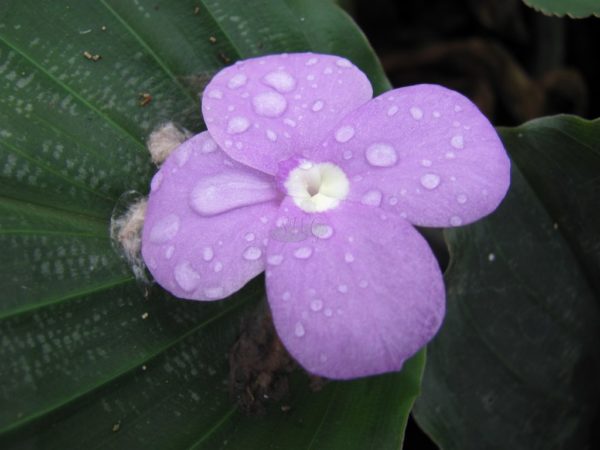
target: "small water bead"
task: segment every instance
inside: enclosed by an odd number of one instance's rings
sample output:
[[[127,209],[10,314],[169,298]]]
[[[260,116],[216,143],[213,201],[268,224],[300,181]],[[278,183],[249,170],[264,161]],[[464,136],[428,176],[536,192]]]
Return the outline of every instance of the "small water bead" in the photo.
[[[396,114],[397,113],[399,109],[396,105],[392,106],[387,110],[387,114],[388,116],[392,116]]]
[[[247,76],[243,74],[240,73],[235,75],[229,80],[227,86],[231,89],[237,89],[245,85],[247,81]]]
[[[315,80],[315,76],[312,74],[310,74],[305,78],[309,81],[313,81]]]
[[[243,254],[243,258],[249,261],[253,261],[257,260],[262,256],[262,252],[260,248],[253,246],[247,248],[246,249]]]
[[[158,190],[162,182],[164,176],[163,175],[162,171],[158,171],[154,176],[151,182],[151,191],[154,192]]]
[[[456,156],[454,152],[447,152],[445,155],[446,159],[454,159]]]
[[[333,228],[330,226],[326,224],[313,224],[312,227],[312,234],[317,237],[321,239],[326,239],[330,238],[333,234]]]
[[[166,259],[170,259],[173,255],[175,249],[174,246],[168,246],[165,252],[165,257]]]
[[[291,295],[290,292],[287,291],[282,294],[282,300],[287,301],[289,301],[291,299]]]
[[[330,67],[326,67],[323,71],[324,74],[329,75],[333,73],[333,69]]]
[[[428,159],[424,159],[421,161],[421,165],[425,167],[430,167],[432,165],[432,161]]]
[[[339,59],[336,61],[336,65],[339,67],[348,68],[352,66],[352,64],[346,59]]]
[[[190,155],[190,147],[186,147],[176,151],[174,155],[178,166],[182,167],[186,164],[189,159]]]
[[[277,72],[272,72],[266,75],[263,80],[264,83],[282,93],[286,93],[294,90],[296,85],[296,81],[294,77],[284,71],[275,71]]]
[[[304,327],[301,322],[298,322],[295,324],[294,333],[297,337],[302,337],[305,335],[305,331]]]
[[[217,145],[213,139],[208,138],[205,141],[202,145],[201,150],[201,152],[207,154],[207,153],[211,153],[217,150]]]
[[[345,150],[342,155],[343,157],[343,159],[347,160],[351,159],[353,155],[352,151],[348,150]]]
[[[253,241],[255,238],[255,234],[250,232],[245,234],[244,239],[249,242]]]
[[[344,260],[348,263],[350,263],[354,261],[355,259],[352,253],[348,252],[346,252],[344,256]]]
[[[389,205],[394,206],[397,204],[398,204],[398,198],[394,196],[391,196],[388,201]]]
[[[310,304],[310,307],[312,311],[316,312],[320,311],[323,307],[323,303],[321,300],[315,299],[316,300],[312,300]]]
[[[224,291],[223,287],[217,286],[219,287],[214,287],[206,288],[204,292],[207,298],[211,299],[215,299],[222,298],[224,295]]]
[[[259,115],[266,117],[278,117],[283,114],[287,107],[287,101],[282,95],[276,92],[265,92],[255,96],[252,101],[254,111]]]
[[[342,126],[337,130],[335,134],[335,138],[338,142],[343,143],[348,142],[354,136],[355,132],[355,131],[354,127],[350,126]]]
[[[311,109],[313,112],[317,112],[323,109],[324,105],[324,102],[320,100],[318,100],[314,102],[311,108]]]
[[[239,134],[244,132],[249,128],[250,124],[247,118],[240,116],[236,116],[229,120],[227,128],[227,132],[230,134]]]
[[[269,140],[273,142],[275,142],[277,139],[277,134],[271,130],[269,129],[267,130],[266,131],[266,135]]]
[[[421,185],[427,189],[432,190],[438,187],[441,181],[439,176],[435,174],[429,173],[427,173],[422,176],[420,180],[421,181]]]
[[[220,262],[216,262],[214,265],[213,269],[215,273],[217,273],[221,272],[223,268],[223,264]]]
[[[180,220],[178,216],[173,214],[169,214],[157,222],[152,228],[150,232],[150,241],[157,244],[164,243],[174,238],[177,234],[179,230]]]
[[[270,255],[267,259],[268,264],[275,266],[281,265],[280,264],[283,262],[283,258],[284,259],[282,255]]]
[[[442,117],[441,116],[440,112],[436,111],[433,112],[433,117],[436,118]]]
[[[460,204],[465,204],[467,201],[467,196],[464,194],[459,194],[456,198],[457,202]]]
[[[462,219],[458,216],[452,216],[450,219],[450,224],[453,226],[459,226],[463,223]]]
[[[340,293],[347,293],[348,291],[348,286],[344,284],[342,284],[337,287],[339,288],[337,288]]]
[[[217,89],[213,89],[208,93],[208,97],[214,99],[222,99],[223,95],[222,91],[221,91]]]
[[[208,261],[207,262],[212,260],[214,256],[214,252],[212,248],[213,247],[204,247],[202,251],[202,256],[204,261]]]
[[[410,109],[410,113],[413,118],[413,119],[418,120],[422,119],[423,115],[423,111],[418,107],[411,107]]]
[[[324,315],[328,317],[331,317],[333,315],[333,311],[331,309],[327,308],[324,311]]]
[[[312,255],[313,251],[311,247],[300,247],[294,251],[294,256],[299,259],[306,259],[310,257]]]
[[[397,160],[397,155],[395,149],[391,145],[382,143],[375,143],[368,147],[366,151],[366,158],[369,163],[373,166],[378,167],[390,167],[396,164]]]
[[[457,148],[455,149],[460,149],[464,148],[464,143],[463,136],[461,135],[456,135],[452,137],[451,142],[452,147]]]
[[[313,58],[308,59],[305,64],[306,66],[310,66],[314,65],[318,63],[318,59],[313,57]]]
[[[180,288],[187,292],[191,292],[199,285],[201,278],[199,274],[194,270],[189,262],[186,261],[177,265],[174,270],[174,277],[176,281]]]
[[[455,112],[459,112],[463,110],[462,109],[459,105],[455,105],[454,110]]]
[[[381,204],[382,198],[383,195],[381,191],[377,190],[372,190],[368,191],[362,196],[361,201],[362,204],[370,206],[378,206]]]
[[[284,124],[285,124],[293,128],[296,127],[297,124],[293,119],[287,118],[285,119],[284,120]]]
[[[496,258],[495,254],[493,253],[489,253],[488,257],[488,261],[493,262]]]

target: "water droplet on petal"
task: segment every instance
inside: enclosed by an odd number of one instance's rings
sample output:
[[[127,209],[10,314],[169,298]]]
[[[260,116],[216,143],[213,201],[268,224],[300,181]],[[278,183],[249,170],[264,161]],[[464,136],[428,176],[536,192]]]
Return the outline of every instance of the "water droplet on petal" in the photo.
[[[391,206],[395,206],[398,202],[398,198],[394,196],[393,196],[389,198],[388,202]]]
[[[311,301],[310,306],[311,310],[316,312],[320,311],[323,307],[323,302],[320,300],[316,299]]]
[[[193,291],[199,284],[201,279],[200,275],[194,270],[189,262],[186,261],[177,265],[174,270],[174,276],[177,283],[184,291],[189,292]]]
[[[188,147],[184,147],[174,152],[174,154],[178,167],[182,167],[186,164],[189,159],[190,155],[190,148]]]
[[[318,60],[318,59],[313,57],[313,58],[308,59],[305,64],[307,66],[311,66],[317,64]]]
[[[378,167],[390,167],[394,165],[397,161],[397,155],[395,149],[391,145],[387,144],[379,143],[375,143],[368,147],[366,151],[366,158],[369,163],[373,166]]]
[[[164,243],[174,238],[177,234],[179,230],[180,221],[178,216],[173,214],[169,214],[154,224],[150,232],[150,241],[157,244]]]
[[[413,118],[413,119],[418,120],[422,119],[423,115],[423,111],[418,107],[411,107],[410,109],[410,113]]]
[[[269,140],[273,142],[275,142],[277,139],[277,134],[271,130],[269,129],[267,130],[266,131],[266,135]]]
[[[158,190],[161,184],[163,179],[163,175],[162,171],[158,171],[154,176],[151,182],[151,191],[154,192]]]
[[[328,317],[331,317],[333,315],[333,311],[330,309],[328,308],[324,310],[324,315]]]
[[[300,247],[294,251],[294,256],[299,259],[305,259],[309,258],[312,254],[313,252],[312,248],[308,247]]]
[[[351,159],[353,155],[352,151],[348,150],[345,150],[342,155],[345,160],[347,160]]]
[[[221,91],[217,89],[213,89],[208,93],[208,97],[214,99],[221,99],[223,95],[222,91]]]
[[[245,132],[249,127],[250,123],[246,117],[236,116],[229,120],[227,128],[227,132],[230,134],[237,134]]]
[[[272,72],[266,75],[263,80],[264,83],[272,87],[278,91],[284,93],[292,91],[296,85],[296,80],[291,75],[284,71],[275,71],[277,72]]]
[[[295,324],[294,333],[297,337],[301,337],[305,335],[305,331],[304,327],[301,322],[298,322]]]
[[[165,252],[165,257],[166,259],[170,259],[173,255],[175,249],[174,246],[168,246]]]
[[[463,110],[462,109],[459,105],[455,105],[454,110],[455,112],[459,112]]]
[[[246,241],[250,242],[254,240],[255,238],[255,237],[254,233],[250,233],[252,232],[248,233],[244,236],[244,237]]]
[[[394,105],[395,106],[392,106],[388,109],[387,114],[388,116],[392,116],[396,114],[398,111],[398,107]]]
[[[253,97],[252,102],[254,110],[257,114],[266,117],[280,117],[287,108],[287,101],[282,95],[276,92],[264,92]]]
[[[421,161],[421,165],[425,167],[430,167],[432,165],[432,161],[428,159],[424,159]]]
[[[204,292],[206,297],[210,299],[218,299],[223,297],[224,295],[224,288],[219,286],[217,287],[206,288]]]
[[[228,81],[228,87],[231,89],[236,89],[246,84],[247,80],[247,79],[246,75],[239,73],[235,75]]]
[[[282,255],[271,255],[267,258],[267,262],[271,265],[275,266],[279,265],[283,262],[283,258],[284,259]]]
[[[312,231],[313,235],[321,239],[326,239],[330,238],[333,234],[333,228],[330,226],[326,224],[320,224],[316,223],[312,225]]]
[[[342,126],[337,130],[335,134],[335,138],[338,142],[343,143],[348,142],[354,136],[355,132],[355,131],[354,127],[350,126]]]
[[[370,190],[363,195],[361,199],[361,203],[365,205],[374,206],[378,206],[381,204],[382,198],[382,192],[378,190]]]
[[[458,149],[462,149],[464,147],[464,143],[463,136],[461,135],[454,135],[451,140],[451,144],[454,148]]]
[[[462,220],[459,216],[452,216],[450,219],[450,224],[453,226],[459,226],[461,225],[463,221]]]
[[[284,118],[284,123],[289,126],[293,128],[297,125],[295,121],[291,119],[287,118],[285,120]]]
[[[424,174],[421,178],[421,185],[427,189],[431,190],[436,188],[439,186],[440,182],[440,178],[438,175],[429,173],[428,174]]]
[[[213,269],[215,273],[217,273],[221,272],[223,268],[223,264],[220,262],[216,262],[214,265]]]
[[[441,116],[440,112],[436,111],[433,112],[433,117],[438,118]]]
[[[454,152],[447,152],[445,155],[446,159],[454,159],[456,155],[455,154]]]
[[[341,293],[346,293],[348,290],[348,286],[344,284],[340,284],[339,286],[338,284],[338,291]]]
[[[204,153],[211,153],[217,150],[217,145],[214,140],[210,139],[212,138],[207,138],[203,144],[202,143],[201,152]]]
[[[282,294],[282,299],[285,301],[289,301],[291,299],[291,295],[290,292],[287,291]]]
[[[343,59],[339,59],[336,61],[336,65],[339,67],[347,68],[352,67],[352,64],[346,59],[345,59],[341,58]]]
[[[260,248],[253,246],[251,246],[246,249],[243,254],[244,259],[248,260],[249,261],[253,261],[257,260],[262,256],[262,252]]]
[[[353,254],[349,252],[346,252],[344,258],[344,259],[347,263],[351,263],[352,262],[355,260]]]
[[[467,196],[464,194],[459,194],[456,198],[457,202],[460,204],[465,204],[467,201]]]
[[[207,262],[212,260],[214,256],[214,253],[212,247],[204,247],[202,251],[202,256],[205,262],[206,260]]]
[[[320,100],[318,100],[314,102],[311,108],[312,111],[316,112],[321,111],[324,105],[324,102]]]

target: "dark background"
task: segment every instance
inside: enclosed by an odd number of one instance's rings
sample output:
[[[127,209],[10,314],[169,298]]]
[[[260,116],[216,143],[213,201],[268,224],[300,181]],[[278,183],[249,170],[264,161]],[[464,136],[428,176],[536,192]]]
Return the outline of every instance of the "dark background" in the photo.
[[[513,126],[538,117],[560,113],[576,114],[590,119],[600,117],[600,18],[574,19],[548,17],[529,8],[520,0],[343,0],[339,1],[359,24],[376,51],[392,84],[396,87],[420,83],[438,83],[459,91],[474,101],[495,126]],[[405,445],[406,450],[438,449],[411,419],[406,430]],[[593,442],[600,441],[597,432]]]

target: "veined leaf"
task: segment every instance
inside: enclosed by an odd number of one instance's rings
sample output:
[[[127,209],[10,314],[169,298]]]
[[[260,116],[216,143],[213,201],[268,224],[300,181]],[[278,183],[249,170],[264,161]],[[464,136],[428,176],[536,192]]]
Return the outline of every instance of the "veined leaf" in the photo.
[[[597,0],[523,0],[525,4],[548,15],[562,16],[566,15],[573,18],[582,18],[592,16],[600,16],[600,2]]]

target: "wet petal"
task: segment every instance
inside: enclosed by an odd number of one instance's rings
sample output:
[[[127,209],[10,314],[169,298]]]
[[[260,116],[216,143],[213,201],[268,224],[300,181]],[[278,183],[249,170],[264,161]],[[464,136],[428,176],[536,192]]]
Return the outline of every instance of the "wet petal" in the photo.
[[[267,235],[280,201],[271,177],[237,163],[227,156],[205,132],[187,141],[172,153],[153,178],[142,238],[142,253],[147,266],[158,283],[177,297],[198,300],[214,300],[223,298],[238,290],[249,280],[264,270]]]
[[[336,209],[322,214],[304,214],[287,198],[280,211],[268,245],[266,278],[269,301],[278,335],[290,353],[310,372],[330,378],[346,379],[400,370],[404,362],[429,341],[437,331],[444,315],[445,295],[440,269],[427,243],[411,225],[393,214],[373,213],[372,207],[344,202]]]
[[[267,56],[246,60],[224,69],[215,76],[204,91],[202,102],[203,115],[209,131],[215,140],[232,158],[249,166],[271,174],[277,173],[279,162],[319,144],[339,119],[370,99],[372,95],[371,85],[365,75],[346,59],[336,56],[307,53]]]
[[[445,227],[462,225],[478,219],[494,210],[503,198],[510,183],[510,162],[496,131],[475,105],[459,93],[434,85],[419,85],[390,91],[367,103],[343,119],[329,137],[314,154],[313,160],[329,160],[341,166],[351,181],[349,200],[393,211],[416,225]]]

